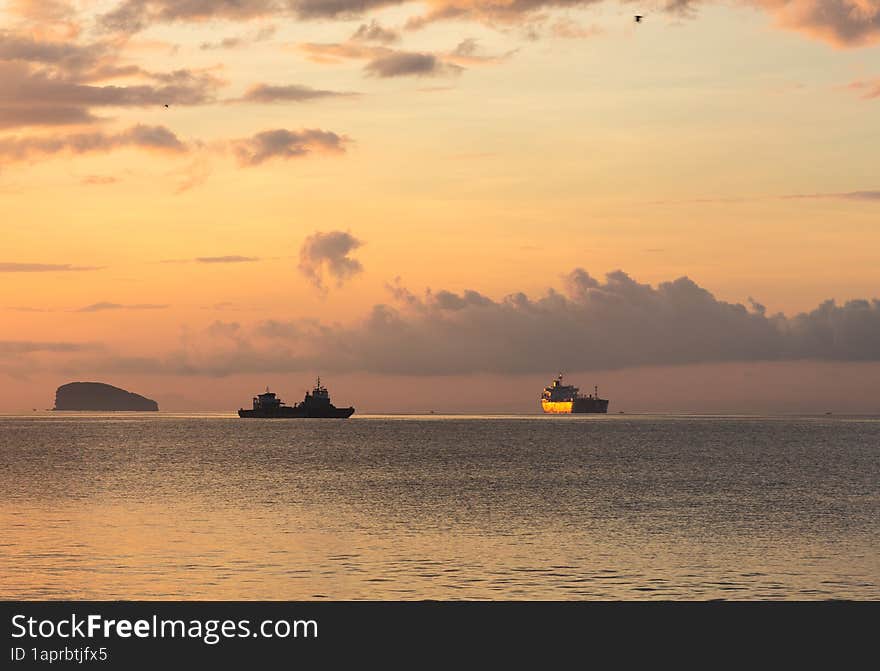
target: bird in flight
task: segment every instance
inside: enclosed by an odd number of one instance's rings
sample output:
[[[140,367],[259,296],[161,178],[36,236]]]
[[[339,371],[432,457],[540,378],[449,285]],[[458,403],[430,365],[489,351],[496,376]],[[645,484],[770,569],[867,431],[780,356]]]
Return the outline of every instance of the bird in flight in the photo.
[[[164,105],[165,108],[169,108],[169,105],[167,104]]]
[[[636,15],[635,14],[634,19],[636,23],[641,23],[641,22],[644,17],[641,15]]]

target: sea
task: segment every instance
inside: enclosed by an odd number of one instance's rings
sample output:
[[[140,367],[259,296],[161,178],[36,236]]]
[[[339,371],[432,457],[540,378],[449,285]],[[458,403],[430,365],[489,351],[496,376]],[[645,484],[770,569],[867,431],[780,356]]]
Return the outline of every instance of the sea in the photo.
[[[0,599],[347,600],[551,600],[880,599],[880,418],[639,415],[575,416],[355,416],[347,420],[245,420],[222,414],[39,413],[0,417]]]

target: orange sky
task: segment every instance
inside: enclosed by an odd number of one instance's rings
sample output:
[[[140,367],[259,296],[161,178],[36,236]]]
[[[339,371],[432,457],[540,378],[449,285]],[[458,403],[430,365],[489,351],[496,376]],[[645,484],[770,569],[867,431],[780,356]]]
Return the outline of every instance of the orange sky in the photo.
[[[645,22],[634,25],[631,5],[612,2],[505,3],[488,0],[374,3],[365,14],[332,13],[341,3],[254,0],[185,5],[165,0],[54,2],[10,0],[0,6],[0,220],[3,232],[0,271],[0,411],[50,406],[55,386],[72,379],[97,379],[170,398],[163,408],[237,408],[266,380],[294,401],[316,371],[337,377],[333,392],[369,410],[461,409],[459,388],[472,382],[483,399],[473,410],[534,410],[533,386],[561,369],[578,372],[582,387],[603,378],[632,409],[823,410],[826,404],[794,389],[803,379],[846,379],[837,392],[844,411],[877,411],[876,360],[880,360],[880,306],[876,302],[880,263],[877,115],[880,104],[880,1],[783,0],[695,4],[683,12],[644,9]],[[749,370],[765,381],[791,380],[755,406],[744,391],[754,381],[734,372]],[[661,398],[645,393],[658,371],[689,383]],[[580,267],[597,281],[578,285],[570,273]],[[604,277],[620,268],[635,284]],[[662,288],[683,275],[696,284]],[[835,310],[816,310],[827,299],[836,299]]]

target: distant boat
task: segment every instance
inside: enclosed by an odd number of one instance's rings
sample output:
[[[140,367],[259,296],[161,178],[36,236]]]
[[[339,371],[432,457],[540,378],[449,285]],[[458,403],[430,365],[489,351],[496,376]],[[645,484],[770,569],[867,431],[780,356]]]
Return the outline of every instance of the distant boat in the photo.
[[[252,409],[239,409],[238,414],[240,418],[349,418],[355,411],[354,407],[338,408],[331,404],[328,390],[321,385],[320,376],[311,393],[306,393],[303,401],[292,406],[287,405],[267,388],[265,393],[253,397],[252,404]]]
[[[598,387],[594,387],[595,395],[584,396],[579,394],[579,388],[571,385],[562,384],[563,376],[561,372],[551,385],[544,388],[541,398],[542,412],[549,414],[607,413],[609,400],[599,398]]]

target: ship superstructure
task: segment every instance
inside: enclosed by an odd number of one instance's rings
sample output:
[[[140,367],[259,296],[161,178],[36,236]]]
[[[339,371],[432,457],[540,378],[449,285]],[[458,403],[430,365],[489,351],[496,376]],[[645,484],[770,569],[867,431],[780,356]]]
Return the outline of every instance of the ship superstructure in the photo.
[[[580,395],[578,387],[563,384],[563,376],[561,372],[550,386],[545,387],[541,396],[541,404],[543,412],[549,414],[598,413],[607,413],[609,400],[599,398],[598,387],[594,387],[594,393],[587,396]]]

